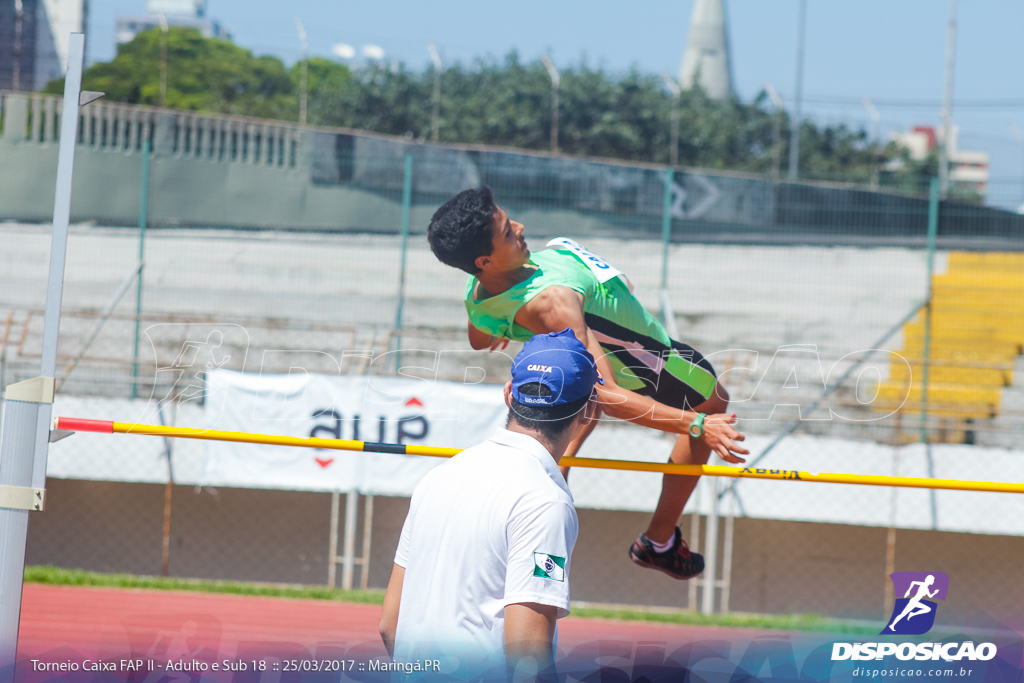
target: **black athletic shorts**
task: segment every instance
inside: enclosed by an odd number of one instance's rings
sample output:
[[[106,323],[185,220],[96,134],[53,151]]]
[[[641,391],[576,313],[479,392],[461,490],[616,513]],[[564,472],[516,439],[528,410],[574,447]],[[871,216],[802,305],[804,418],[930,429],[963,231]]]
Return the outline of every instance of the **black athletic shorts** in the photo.
[[[650,397],[659,402],[684,411],[695,411],[700,404],[711,398],[717,384],[715,371],[710,362],[691,346],[672,339],[672,347],[679,355],[681,359],[689,361],[695,368],[691,369],[691,380],[676,368],[676,372],[669,371],[671,366],[679,366],[678,362],[667,362],[666,366],[656,377],[650,372],[650,381],[645,381],[643,389],[638,389],[637,393]]]

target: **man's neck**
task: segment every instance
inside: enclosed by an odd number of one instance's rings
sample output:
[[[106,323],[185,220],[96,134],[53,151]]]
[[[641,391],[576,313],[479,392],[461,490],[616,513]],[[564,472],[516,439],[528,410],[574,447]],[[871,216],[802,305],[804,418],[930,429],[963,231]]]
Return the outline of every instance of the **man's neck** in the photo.
[[[481,271],[475,276],[487,297],[500,294],[531,277],[537,271],[536,266],[524,265],[511,271],[491,272]]]
[[[566,429],[560,436],[553,440],[548,439],[541,432],[529,429],[522,426],[513,420],[505,427],[508,431],[528,436],[539,442],[548,452],[552,457],[557,466],[572,440],[571,429]]]

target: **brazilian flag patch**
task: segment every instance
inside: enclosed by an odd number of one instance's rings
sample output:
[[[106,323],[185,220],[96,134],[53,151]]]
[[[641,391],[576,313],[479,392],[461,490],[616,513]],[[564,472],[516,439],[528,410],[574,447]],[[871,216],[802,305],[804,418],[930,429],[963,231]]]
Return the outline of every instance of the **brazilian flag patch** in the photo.
[[[535,551],[534,556],[535,566],[533,572],[533,576],[561,582],[565,579],[565,557]]]

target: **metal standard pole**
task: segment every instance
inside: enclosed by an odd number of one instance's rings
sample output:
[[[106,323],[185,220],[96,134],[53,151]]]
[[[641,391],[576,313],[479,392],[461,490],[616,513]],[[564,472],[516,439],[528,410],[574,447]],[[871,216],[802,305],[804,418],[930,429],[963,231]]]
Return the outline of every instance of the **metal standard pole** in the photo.
[[[559,97],[560,75],[548,56],[544,55],[542,60],[548,72],[552,82],[552,114],[551,137],[550,144],[552,152],[558,153],[559,106]]]
[[[440,125],[439,112],[441,92],[441,81],[442,61],[435,47],[432,43],[428,43],[427,47],[435,67],[434,74],[434,85],[432,115],[432,140],[435,144],[439,142],[439,127]]]
[[[398,299],[395,324],[395,329],[398,334],[396,341],[396,372],[401,366],[401,348],[402,344],[401,333],[403,326],[404,300],[406,277],[407,248],[410,223],[413,163],[413,155],[406,153],[404,160],[404,173],[402,202],[401,235],[400,276],[398,291]]]
[[[927,438],[928,398],[933,302],[933,284],[934,261],[940,205],[939,199],[941,182],[933,177],[930,187],[927,241],[927,272],[925,314],[922,359],[922,379],[920,429],[920,440],[925,445],[927,466],[929,477],[934,477],[934,465],[930,445]],[[932,529],[937,528],[937,503],[934,491],[931,491],[931,502]]]
[[[28,522],[28,511],[42,509],[49,438],[60,314],[72,189],[72,180],[84,51],[84,36],[80,33],[71,33],[68,46],[68,66],[66,75],[54,206],[52,239],[40,368],[40,377],[7,387],[5,421],[0,449],[0,683],[7,683],[14,680]]]
[[[781,159],[781,118],[784,110],[784,106],[781,98],[775,90],[771,83],[765,83],[765,89],[771,100],[773,105],[773,154],[772,177],[773,181],[777,182],[779,178]]]
[[[939,172],[940,195],[945,198],[948,192],[949,152],[952,132],[951,115],[954,77],[956,29],[957,0],[950,0],[950,12],[947,35],[944,102],[942,111],[943,123],[943,140],[940,149]]]
[[[138,398],[138,366],[143,288],[143,276],[145,257],[145,237],[148,209],[148,197],[151,149],[151,140],[144,124],[143,129],[144,137],[142,157],[142,166],[138,223],[139,229],[139,258],[133,351],[132,398]]]
[[[308,69],[308,42],[302,19],[297,17],[296,22],[297,29],[302,47],[302,57],[300,87],[300,112],[299,121],[300,125],[306,125],[307,121]]]
[[[798,28],[798,41],[795,102],[794,111],[794,117],[791,123],[792,128],[788,175],[790,180],[794,181],[798,179],[799,152],[802,96],[804,52],[807,0],[800,0]]]

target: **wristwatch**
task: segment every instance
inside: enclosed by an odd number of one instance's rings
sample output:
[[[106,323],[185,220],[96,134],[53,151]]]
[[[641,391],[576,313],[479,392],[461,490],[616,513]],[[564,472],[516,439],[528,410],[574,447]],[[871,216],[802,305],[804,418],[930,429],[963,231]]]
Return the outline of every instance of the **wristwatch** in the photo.
[[[704,421],[706,414],[700,412],[688,428],[689,434],[692,438],[700,438],[704,432]]]

